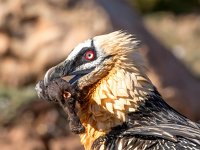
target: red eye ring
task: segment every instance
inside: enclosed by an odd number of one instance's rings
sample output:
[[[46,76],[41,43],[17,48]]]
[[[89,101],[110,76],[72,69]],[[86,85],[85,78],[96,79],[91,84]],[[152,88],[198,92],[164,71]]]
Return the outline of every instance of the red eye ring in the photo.
[[[91,50],[87,50],[84,55],[84,57],[85,59],[90,61],[95,59],[95,54],[94,50],[90,49]]]

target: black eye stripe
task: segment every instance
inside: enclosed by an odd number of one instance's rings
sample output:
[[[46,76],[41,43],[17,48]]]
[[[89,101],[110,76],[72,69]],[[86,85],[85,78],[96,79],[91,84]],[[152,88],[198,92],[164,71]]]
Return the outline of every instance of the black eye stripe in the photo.
[[[87,47],[83,47],[76,56],[74,60],[73,59],[73,64],[72,64],[74,67],[74,69],[77,67],[90,62],[90,60],[85,60],[84,56],[85,56],[86,51],[91,50],[95,51],[94,52],[94,58],[95,56],[94,60],[97,59],[97,54],[94,46],[94,42],[92,38],[91,41],[91,46]]]
[[[89,62],[87,59],[86,61],[84,57],[86,52],[91,49],[92,50],[94,51],[94,56],[95,54],[94,58],[95,57],[94,61],[96,58],[96,52],[94,48],[90,47],[83,47],[85,48],[81,48],[83,49],[79,52],[74,61],[74,66],[76,67],[81,66],[81,65]]]
[[[92,38],[91,41],[91,47],[83,47],[78,54],[77,57],[83,56],[87,50],[91,49],[94,50],[95,54],[96,52],[94,45],[94,42]]]
[[[92,38],[91,40],[91,47],[95,48],[94,47],[94,42]]]

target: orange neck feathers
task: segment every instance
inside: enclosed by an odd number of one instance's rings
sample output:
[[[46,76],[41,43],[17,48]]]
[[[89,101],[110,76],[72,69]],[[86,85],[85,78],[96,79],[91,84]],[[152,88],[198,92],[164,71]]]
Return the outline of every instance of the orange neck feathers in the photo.
[[[137,108],[137,103],[144,100],[145,96],[151,92],[153,88],[151,82],[143,72],[131,63],[126,62],[122,61],[119,61],[108,74],[108,75],[95,84],[92,89],[89,93],[86,104],[82,107],[80,109],[79,115],[82,122],[86,129],[85,133],[80,135],[81,142],[84,146],[86,150],[91,148],[93,142],[99,137],[109,132],[111,128],[121,124],[126,121],[128,112],[134,112]]]

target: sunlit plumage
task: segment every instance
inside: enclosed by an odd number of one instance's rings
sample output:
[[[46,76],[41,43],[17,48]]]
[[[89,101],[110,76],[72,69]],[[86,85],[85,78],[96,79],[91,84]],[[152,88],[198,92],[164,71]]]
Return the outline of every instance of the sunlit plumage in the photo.
[[[81,122],[86,127],[86,132],[80,135],[81,143],[84,145],[85,149],[106,149],[110,150],[115,149],[125,149],[123,150],[133,149],[200,149],[200,125],[197,124],[189,120],[177,112],[164,102],[164,101],[145,73],[145,68],[144,63],[137,49],[137,42],[132,35],[119,31],[118,31],[105,35],[97,36],[84,42],[75,47],[64,62],[50,69],[45,76],[45,83],[47,83],[54,79],[70,75],[76,75],[73,79],[69,81],[79,93],[80,105],[78,112]]]

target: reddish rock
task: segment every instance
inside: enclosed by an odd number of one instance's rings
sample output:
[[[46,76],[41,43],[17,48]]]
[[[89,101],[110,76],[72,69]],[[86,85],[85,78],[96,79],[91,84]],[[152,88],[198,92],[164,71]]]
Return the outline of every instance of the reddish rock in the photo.
[[[35,135],[29,131],[32,131],[30,130],[25,127],[23,127],[19,126],[14,128],[9,131],[1,133],[0,138],[0,144],[1,150],[37,150],[45,150],[45,147],[41,140]]]
[[[10,42],[10,38],[8,37],[9,36],[4,33],[0,33],[0,56],[4,55],[8,50]]]

